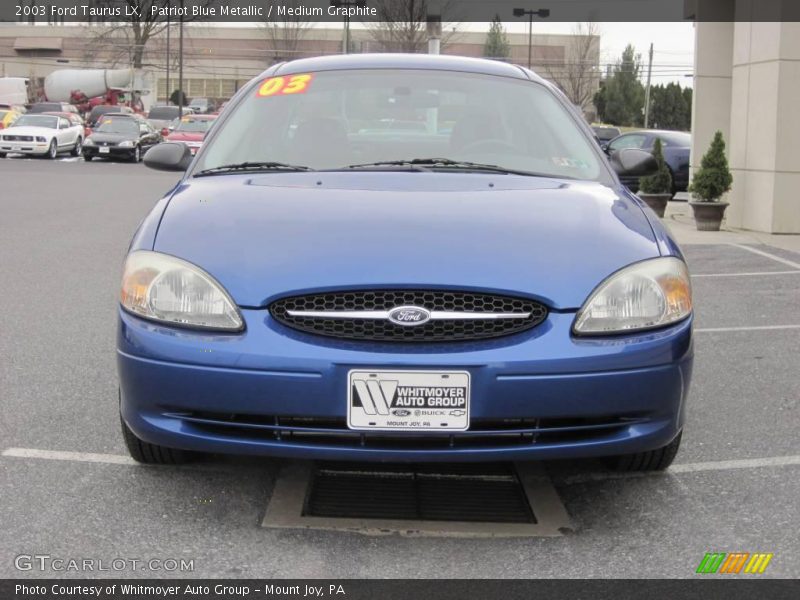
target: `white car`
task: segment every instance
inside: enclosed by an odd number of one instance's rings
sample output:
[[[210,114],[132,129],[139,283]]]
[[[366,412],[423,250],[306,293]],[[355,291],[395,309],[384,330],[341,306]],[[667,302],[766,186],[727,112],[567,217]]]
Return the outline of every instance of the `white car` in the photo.
[[[12,127],[3,130],[0,136],[0,158],[4,158],[7,153],[20,153],[34,155],[45,155],[52,159],[56,158],[59,152],[70,151],[73,156],[80,156],[82,149],[84,129],[79,125],[71,123],[68,119],[57,116],[34,114],[25,114],[16,120]]]

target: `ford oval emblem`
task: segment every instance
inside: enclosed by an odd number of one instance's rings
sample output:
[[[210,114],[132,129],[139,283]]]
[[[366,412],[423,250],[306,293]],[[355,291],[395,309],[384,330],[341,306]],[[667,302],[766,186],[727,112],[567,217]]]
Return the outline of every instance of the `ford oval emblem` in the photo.
[[[388,317],[390,321],[398,325],[405,326],[414,326],[421,325],[427,322],[431,317],[430,311],[424,308],[415,306],[401,306],[395,308],[390,311]]]

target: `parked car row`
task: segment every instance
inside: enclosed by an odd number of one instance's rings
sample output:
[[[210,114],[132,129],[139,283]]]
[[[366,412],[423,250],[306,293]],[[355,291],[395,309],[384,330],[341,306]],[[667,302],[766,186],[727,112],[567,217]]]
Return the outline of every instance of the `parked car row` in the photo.
[[[93,108],[88,125],[78,113],[69,111],[50,112],[38,111],[13,118],[0,134],[0,159],[11,153],[45,156],[55,158],[62,152],[69,152],[74,156],[82,155],[87,162],[97,158],[113,158],[139,162],[146,151],[166,138],[172,141],[185,143],[194,155],[201,145],[206,134],[217,115],[197,115],[191,114],[165,122],[163,130],[127,107],[104,105]],[[46,103],[55,107],[64,107],[64,103]],[[163,110],[155,116],[171,116],[171,111],[165,114]],[[6,118],[0,110],[0,118]]]
[[[689,173],[691,134],[687,132],[666,130],[639,130],[622,133],[618,127],[602,125],[593,125],[592,128],[602,149],[609,155],[622,149],[633,148],[652,152],[656,139],[661,139],[664,158],[669,169],[673,184],[673,195],[678,192],[686,191],[689,183]],[[632,171],[623,171],[618,174],[623,184],[634,193],[638,191],[640,174]]]

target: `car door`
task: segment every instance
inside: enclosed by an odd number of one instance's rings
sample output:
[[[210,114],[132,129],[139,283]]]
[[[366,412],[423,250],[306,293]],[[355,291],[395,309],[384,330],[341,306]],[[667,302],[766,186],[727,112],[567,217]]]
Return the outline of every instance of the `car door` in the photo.
[[[56,134],[58,146],[63,147],[74,145],[74,134],[70,122],[65,118],[59,116],[58,123],[58,129]]]

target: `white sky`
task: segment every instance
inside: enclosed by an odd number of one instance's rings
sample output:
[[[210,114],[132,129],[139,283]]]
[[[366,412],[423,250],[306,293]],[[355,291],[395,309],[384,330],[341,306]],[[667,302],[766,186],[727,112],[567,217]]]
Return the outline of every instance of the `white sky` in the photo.
[[[633,22],[627,23],[603,22],[598,24],[601,41],[600,64],[617,62],[627,44],[631,43],[642,56],[645,67],[650,43],[654,44],[653,72],[652,79],[654,83],[678,82],[684,87],[692,85],[692,78],[685,76],[693,73],[694,41],[694,25],[690,22]],[[534,33],[572,33],[577,23],[563,22],[549,22],[545,20],[535,20],[533,27]],[[504,26],[508,32],[527,32],[527,22],[516,23],[505,21]],[[482,31],[487,29],[487,23],[462,23],[461,28],[465,30]]]

